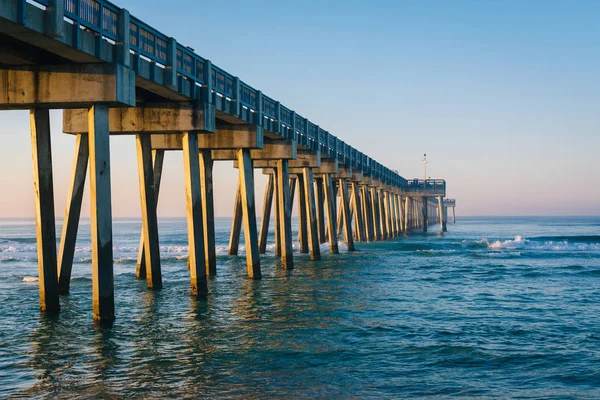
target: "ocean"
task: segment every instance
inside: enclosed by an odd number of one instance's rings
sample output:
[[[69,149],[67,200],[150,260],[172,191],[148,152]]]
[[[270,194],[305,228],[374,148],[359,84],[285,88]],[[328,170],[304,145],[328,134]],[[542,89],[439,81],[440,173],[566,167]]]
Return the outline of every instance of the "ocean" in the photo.
[[[0,398],[273,398],[383,399],[402,398],[600,398],[600,218],[461,218],[442,236],[434,225],[428,234],[416,233],[386,242],[357,243],[358,252],[348,253],[342,244],[339,255],[330,255],[324,244],[322,261],[310,262],[308,255],[295,253],[295,270],[283,271],[271,245],[262,260],[263,280],[253,282],[247,278],[244,252],[232,258],[226,255],[230,219],[217,219],[218,275],[209,281],[210,298],[205,302],[191,299],[186,261],[187,227],[184,219],[161,219],[159,224],[164,288],[157,292],[146,290],[145,282],[134,279],[140,220],[117,219],[114,223],[116,321],[113,327],[100,327],[92,322],[89,226],[85,221],[80,229],[70,295],[61,297],[60,317],[42,317],[39,310],[34,220],[0,219]]]

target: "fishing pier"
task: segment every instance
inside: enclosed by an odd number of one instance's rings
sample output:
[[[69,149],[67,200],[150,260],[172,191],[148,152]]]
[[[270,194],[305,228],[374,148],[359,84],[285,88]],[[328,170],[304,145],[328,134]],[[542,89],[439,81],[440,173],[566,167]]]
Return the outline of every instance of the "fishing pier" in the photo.
[[[90,175],[93,308],[94,319],[109,321],[114,319],[114,297],[111,188],[110,135],[134,135],[136,142],[139,178],[142,219],[137,274],[151,290],[163,287],[159,246],[157,208],[165,151],[183,152],[191,295],[201,298],[208,296],[207,279],[217,273],[214,226],[213,164],[219,161],[230,161],[239,172],[228,254],[237,254],[243,228],[248,278],[261,279],[260,254],[265,253],[271,216],[274,220],[275,250],[283,268],[294,268],[293,241],[298,240],[301,253],[309,253],[311,260],[320,260],[320,244],[328,241],[330,253],[338,253],[338,239],[346,242],[348,251],[354,251],[355,243],[392,239],[417,228],[426,231],[436,223],[445,232],[448,206],[454,210],[454,200],[447,200],[445,180],[407,180],[282,103],[214,65],[211,61],[131,15],[128,11],[104,0],[0,0],[0,110],[29,110],[33,157],[40,300],[41,309],[48,313],[60,312],[59,295],[68,293],[86,176]],[[72,135],[75,145],[72,173],[60,242],[57,250],[49,109],[63,109],[63,132]],[[254,179],[255,170],[268,176],[260,227],[257,223]],[[299,237],[292,237],[292,199],[298,195]]]

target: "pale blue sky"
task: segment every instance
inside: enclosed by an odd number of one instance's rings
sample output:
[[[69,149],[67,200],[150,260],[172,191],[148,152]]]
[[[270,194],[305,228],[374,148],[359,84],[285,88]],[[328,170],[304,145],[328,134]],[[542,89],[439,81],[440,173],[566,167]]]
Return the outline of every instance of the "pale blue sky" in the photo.
[[[116,4],[185,45],[193,46],[200,55],[298,112],[407,178],[423,176],[422,153],[428,152],[430,177],[447,179],[449,196],[458,198],[458,215],[600,215],[600,134],[600,1],[326,1],[306,0],[301,2],[261,1],[185,1],[116,0]],[[30,148],[27,112],[3,112],[0,133],[0,185],[4,195],[0,197],[0,216],[33,216]],[[112,142],[113,212],[115,216],[140,216],[134,141],[130,138],[114,138]],[[167,155],[159,211],[164,216],[185,215],[181,156],[175,153]],[[61,116],[59,111],[53,115],[57,215],[61,217],[75,139],[60,133]],[[216,170],[217,215],[231,215],[236,175],[230,163],[220,163]],[[257,200],[260,205],[264,181],[257,171]]]

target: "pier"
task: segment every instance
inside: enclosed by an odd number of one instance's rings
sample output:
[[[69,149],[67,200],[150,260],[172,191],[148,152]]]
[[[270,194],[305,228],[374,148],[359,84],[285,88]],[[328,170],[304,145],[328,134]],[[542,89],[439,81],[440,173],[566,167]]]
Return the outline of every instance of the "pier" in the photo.
[[[242,228],[245,240],[247,272],[249,279],[261,279],[261,256],[266,250],[269,228],[275,231],[275,252],[286,270],[294,267],[293,241],[299,241],[299,251],[317,262],[321,257],[319,244],[328,242],[331,254],[339,253],[339,240],[345,241],[348,251],[355,251],[356,243],[393,239],[413,230],[429,231],[437,223],[441,232],[446,231],[448,206],[454,211],[455,201],[446,199],[446,181],[438,179],[406,179],[287,106],[217,66],[176,40],[158,31],[109,1],[83,0],[0,0],[0,110],[29,110],[33,157],[40,300],[41,309],[49,314],[60,312],[59,295],[68,293],[86,177],[89,173],[91,215],[93,314],[96,320],[109,321],[115,319],[114,296],[110,164],[110,135],[135,135],[138,165],[142,219],[136,277],[146,280],[148,288],[156,291],[163,286],[156,211],[166,150],[183,152],[189,253],[190,293],[204,299],[208,294],[207,280],[218,272],[214,235],[213,163],[228,160],[239,172],[228,254],[237,255]],[[63,109],[63,132],[72,135],[75,145],[72,173],[60,244],[57,250],[49,109]],[[261,227],[257,224],[254,178],[256,171],[267,176]],[[297,195],[299,235],[292,238],[292,204]]]

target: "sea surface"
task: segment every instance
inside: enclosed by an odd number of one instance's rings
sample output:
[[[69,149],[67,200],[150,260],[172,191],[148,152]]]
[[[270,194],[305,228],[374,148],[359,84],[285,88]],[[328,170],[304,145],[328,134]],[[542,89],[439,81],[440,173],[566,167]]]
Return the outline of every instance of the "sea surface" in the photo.
[[[390,241],[357,245],[358,251],[331,255],[324,244],[322,261],[310,262],[308,255],[295,253],[295,270],[283,271],[271,245],[262,260],[263,280],[248,280],[243,251],[236,257],[225,256],[230,220],[217,219],[218,275],[209,281],[210,297],[206,302],[191,299],[186,264],[186,228],[184,219],[162,219],[160,227],[164,289],[155,292],[146,290],[145,283],[134,278],[140,226],[138,219],[114,221],[116,321],[113,327],[100,327],[92,322],[89,226],[85,221],[80,230],[70,295],[61,297],[62,312],[58,318],[43,317],[39,311],[34,220],[0,220],[0,398],[8,398],[304,398],[351,399],[434,398],[600,398],[600,218],[503,218],[461,218],[442,236],[435,225],[427,235],[416,233]]]

